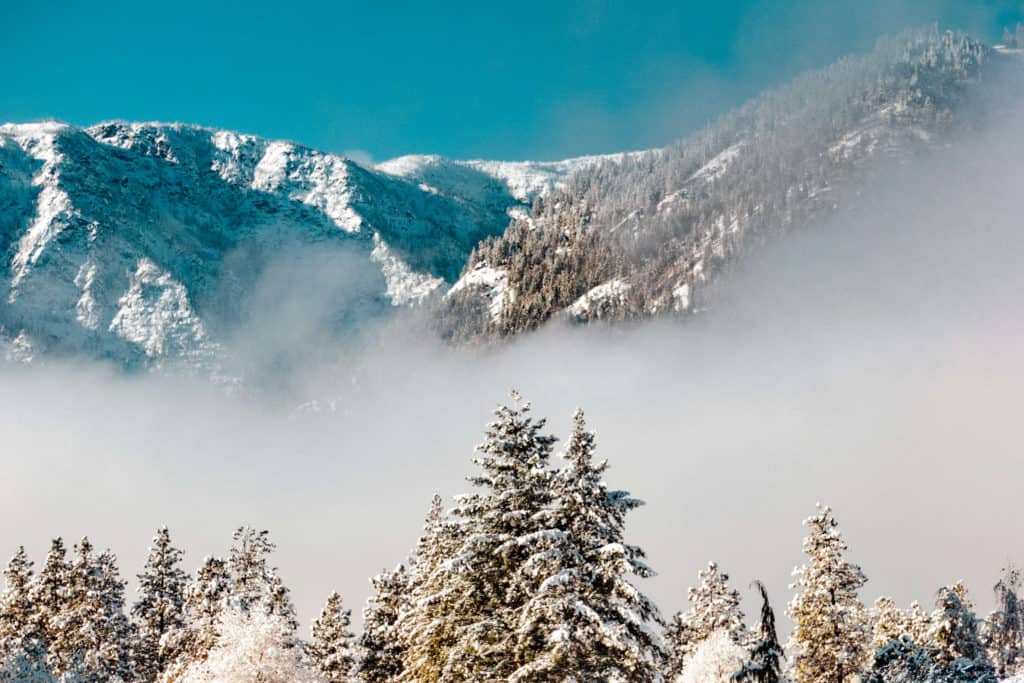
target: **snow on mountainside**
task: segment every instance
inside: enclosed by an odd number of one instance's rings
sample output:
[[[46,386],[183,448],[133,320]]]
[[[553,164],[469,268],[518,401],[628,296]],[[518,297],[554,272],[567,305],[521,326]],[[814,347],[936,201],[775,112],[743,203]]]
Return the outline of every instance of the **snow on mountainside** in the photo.
[[[318,267],[345,272],[361,295],[352,305],[362,314],[420,302],[443,290],[458,277],[472,249],[483,238],[503,232],[511,215],[525,215],[534,195],[552,190],[566,174],[589,163],[586,159],[559,163],[450,162],[438,157],[405,157],[371,169],[345,158],[282,141],[273,141],[234,132],[177,124],[110,122],[84,129],[53,122],[0,125],[0,246],[6,255],[0,271],[0,337],[5,355],[28,359],[39,352],[106,358],[130,367],[158,367],[179,362],[216,373],[224,360],[226,339],[257,312],[252,296],[266,268],[280,255],[295,254],[290,262],[297,269],[311,268],[305,246],[337,257]]]
[[[438,191],[435,186],[461,191],[462,196],[471,196],[480,191],[479,180],[480,174],[504,186],[515,199],[523,203],[530,203],[536,196],[544,196],[561,187],[577,171],[605,161],[618,162],[624,158],[638,156],[644,152],[628,152],[626,153],[586,156],[551,162],[522,161],[518,162],[478,160],[450,160],[434,155],[407,155],[378,164],[376,168],[386,173],[418,181],[429,191]]]
[[[596,163],[576,171],[535,205],[530,216],[516,219],[501,236],[488,239],[475,250],[462,278],[445,299],[450,339],[462,340],[518,334],[559,316],[575,321],[638,318],[664,314],[689,314],[705,310],[717,279],[762,242],[815,222],[852,202],[858,186],[883,160],[904,160],[952,142],[958,130],[969,129],[973,118],[990,108],[997,74],[1020,64],[962,34],[931,28],[881,41],[871,54],[844,59],[820,71],[804,74],[786,86],[766,92],[693,135],[663,149]],[[500,292],[478,273],[502,273]]]

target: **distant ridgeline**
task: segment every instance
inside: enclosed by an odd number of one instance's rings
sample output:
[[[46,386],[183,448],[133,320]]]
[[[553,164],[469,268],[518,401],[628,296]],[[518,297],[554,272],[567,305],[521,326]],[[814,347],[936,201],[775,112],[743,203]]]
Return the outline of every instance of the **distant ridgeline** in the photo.
[[[606,485],[607,462],[597,456],[594,436],[578,412],[557,467],[553,462],[555,440],[518,398],[498,409],[478,450],[472,493],[456,497],[449,508],[435,495],[421,537],[407,561],[371,579],[375,591],[365,607],[362,633],[356,635],[341,595],[332,592],[305,639],[285,583],[271,561],[275,547],[266,531],[239,527],[225,557],[188,558],[197,569],[190,576],[167,528],[158,530],[130,601],[114,555],[83,539],[69,552],[59,537],[36,568],[22,547],[8,563],[0,606],[0,682],[37,683],[472,683],[781,683],[988,683],[1024,673],[1024,609],[1020,571],[1009,567],[995,586],[996,608],[984,621],[977,617],[961,581],[938,589],[933,611],[915,603],[904,609],[885,596],[870,606],[861,601],[866,574],[847,559],[847,547],[831,509],[821,506],[805,521],[804,564],[796,568],[787,612],[794,625],[785,646],[780,641],[766,587],[756,582],[761,604],[759,617],[748,622],[728,575],[712,562],[697,575],[697,585],[675,595],[690,605],[667,621],[638,585],[654,571],[644,563],[644,550],[626,541],[626,518],[641,502]]]
[[[519,333],[562,314],[576,320],[621,319],[697,311],[708,302],[710,285],[748,249],[840,206],[841,195],[869,159],[909,155],[946,140],[959,127],[971,125],[977,109],[965,107],[965,97],[995,65],[1010,59],[962,34],[929,29],[882,41],[871,55],[846,58],[823,70],[807,73],[785,87],[766,92],[693,136],[667,147],[581,169],[556,191],[535,200],[531,215],[513,222],[502,235],[488,238],[474,250],[461,281],[447,298],[447,333],[456,339]]]
[[[195,126],[114,122],[83,129],[54,123],[0,125],[0,358],[92,357],[130,368],[185,367],[228,379],[246,376],[245,362],[234,362],[243,345],[250,363],[287,368],[291,359],[316,355],[310,343],[357,328],[366,320],[413,306],[428,315],[444,338],[456,342],[489,340],[530,330],[557,316],[579,321],[690,314],[707,307],[715,282],[751,248],[836,209],[872,159],[916,154],[946,140],[986,111],[974,97],[1000,64],[1016,63],[1019,34],[1007,35],[1006,47],[988,48],[962,34],[929,29],[882,41],[871,55],[848,58],[760,96],[692,136],[662,149],[552,162],[452,161],[430,156],[404,157],[372,166],[286,142]],[[301,311],[309,320],[282,320]],[[317,328],[302,340],[303,325]]]

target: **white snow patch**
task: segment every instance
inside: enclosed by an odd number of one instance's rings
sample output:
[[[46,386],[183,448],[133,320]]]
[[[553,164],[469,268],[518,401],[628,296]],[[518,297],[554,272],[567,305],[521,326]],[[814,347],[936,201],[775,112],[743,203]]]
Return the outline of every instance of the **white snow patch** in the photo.
[[[621,279],[616,278],[593,288],[583,295],[566,309],[569,314],[575,317],[586,317],[595,306],[606,301],[622,301],[632,286]]]
[[[460,278],[451,288],[446,297],[468,288],[481,289],[489,302],[488,309],[492,320],[498,321],[503,313],[507,294],[511,300],[512,291],[508,289],[508,274],[506,270],[491,267],[485,264],[478,264],[474,269]]]
[[[743,142],[738,142],[728,147],[718,154],[690,176],[689,181],[704,180],[708,182],[714,181],[721,176],[738,156],[743,146]]]
[[[59,166],[64,156],[56,149],[56,135],[67,126],[50,123],[7,125],[0,127],[3,132],[12,131],[11,137],[35,159],[44,162],[32,179],[32,185],[41,188],[37,198],[35,216],[27,231],[19,240],[17,250],[12,259],[11,266],[13,273],[9,300],[13,302],[17,295],[16,288],[49,243],[66,227],[67,218],[75,214],[68,195],[59,185],[60,173]],[[27,133],[39,134],[30,138]]]
[[[444,279],[427,274],[415,272],[401,259],[394,255],[378,233],[374,233],[373,239],[374,245],[370,258],[380,266],[386,282],[386,294],[391,300],[393,306],[412,305],[422,302],[444,284]]]
[[[193,311],[185,287],[146,257],[138,261],[136,269],[129,277],[129,290],[118,300],[118,309],[108,329],[119,336],[142,347],[147,356],[155,358],[170,354],[185,352],[205,346],[207,336],[203,325]]]
[[[690,309],[691,303],[690,287],[688,283],[685,283],[680,286],[673,289],[672,294],[674,309],[677,311],[687,311]]]
[[[83,327],[90,330],[98,330],[99,322],[93,286],[97,270],[97,266],[94,259],[90,258],[81,266],[73,282],[82,292],[76,306],[76,318]]]

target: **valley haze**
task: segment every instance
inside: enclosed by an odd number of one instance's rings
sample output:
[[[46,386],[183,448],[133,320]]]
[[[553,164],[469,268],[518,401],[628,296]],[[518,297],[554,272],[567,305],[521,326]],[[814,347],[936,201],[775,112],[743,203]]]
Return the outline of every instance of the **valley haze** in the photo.
[[[687,588],[711,559],[728,572],[750,619],[761,607],[751,582],[764,581],[785,634],[793,568],[803,563],[801,522],[820,502],[830,505],[868,582],[859,594],[866,606],[882,595],[932,608],[935,588],[964,579],[979,616],[994,607],[990,588],[1006,565],[1024,563],[1020,410],[1024,371],[1024,238],[1020,192],[1024,154],[1024,43],[991,46],[929,27],[857,56],[773,90],[671,146],[550,161],[455,160],[420,153],[382,161],[196,124],[109,121],[85,127],[52,121],[0,124],[0,243],[9,250],[0,273],[0,553],[24,546],[40,568],[51,538],[89,539],[116,552],[130,603],[153,530],[168,525],[190,577],[206,556],[223,556],[237,526],[267,529],[278,547],[271,560],[292,592],[303,638],[331,591],[339,591],[358,626],[374,575],[408,561],[435,493],[445,500],[471,489],[474,452],[496,407],[518,391],[566,448],[577,407],[584,410],[611,488],[627,490],[646,503],[629,517],[627,535],[658,574],[637,582],[667,617],[687,607]],[[632,191],[640,174],[665,184]]]

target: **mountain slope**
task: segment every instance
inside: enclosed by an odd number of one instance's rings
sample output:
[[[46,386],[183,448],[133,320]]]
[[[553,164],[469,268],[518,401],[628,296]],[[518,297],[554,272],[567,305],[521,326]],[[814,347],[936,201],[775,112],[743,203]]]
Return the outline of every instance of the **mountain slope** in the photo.
[[[336,254],[335,263],[318,263],[319,268],[348,270],[347,284],[360,294],[345,300],[367,314],[425,300],[458,276],[474,246],[484,237],[501,233],[516,210],[522,212],[536,195],[552,190],[570,171],[566,166],[432,160],[414,165],[400,159],[376,169],[290,143],[192,126],[112,122],[85,129],[54,123],[0,126],[0,247],[6,255],[0,274],[0,326],[25,356],[35,352],[100,356],[128,366],[159,365],[179,360],[211,369],[219,364],[225,338],[252,314],[250,296],[269,261],[294,251],[295,266],[303,268],[310,250]],[[585,166],[588,160],[577,160],[570,168]]]
[[[688,314],[705,306],[716,279],[759,243],[839,208],[876,158],[903,158],[951,141],[955,132],[978,117],[974,96],[1005,57],[960,34],[929,29],[880,43],[876,51],[803,76],[785,87],[764,94],[691,137],[663,149],[597,164],[576,173],[563,188],[537,200],[530,217],[514,221],[502,236],[487,239],[475,252],[462,277],[446,298],[446,334],[455,339],[501,336],[529,330],[556,316],[579,320],[631,318],[669,313]]]
[[[662,149],[551,162],[452,161],[435,156],[406,156],[371,167],[295,144],[187,125],[111,122],[85,129],[54,123],[0,125],[0,355],[20,359],[60,356],[102,358],[128,368],[182,365],[219,376],[240,376],[237,356],[259,347],[265,364],[276,368],[316,349],[326,334],[336,336],[397,307],[425,305],[449,340],[488,339],[530,330],[557,316],[581,321],[693,313],[707,306],[715,283],[758,245],[842,207],[877,158],[904,158],[953,141],[956,131],[998,111],[979,105],[991,76],[1010,62],[1020,71],[1016,50],[987,48],[965,36],[931,29],[884,42],[870,55],[846,59],[760,96],[696,134]]]

